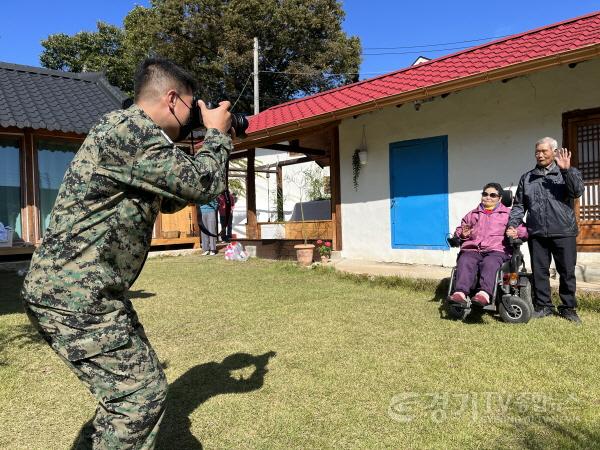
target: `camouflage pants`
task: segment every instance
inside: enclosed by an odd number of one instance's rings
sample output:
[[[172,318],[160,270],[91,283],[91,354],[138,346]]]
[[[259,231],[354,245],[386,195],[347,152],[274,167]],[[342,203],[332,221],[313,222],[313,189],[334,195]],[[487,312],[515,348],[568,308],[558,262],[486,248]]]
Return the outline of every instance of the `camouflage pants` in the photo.
[[[158,428],[163,416],[167,389],[166,378],[157,358],[130,303],[129,307],[104,315],[89,316],[59,310],[26,302],[25,309],[30,319],[44,338],[86,385],[99,402],[93,421],[93,432],[90,437],[81,435],[74,448],[113,449],[154,449]]]

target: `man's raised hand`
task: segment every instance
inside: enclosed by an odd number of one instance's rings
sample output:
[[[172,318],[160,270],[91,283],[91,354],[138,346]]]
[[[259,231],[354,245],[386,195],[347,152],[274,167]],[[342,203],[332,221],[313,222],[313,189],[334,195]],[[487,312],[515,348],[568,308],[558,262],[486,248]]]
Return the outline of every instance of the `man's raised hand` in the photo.
[[[571,152],[567,150],[569,149],[563,148],[562,148],[557,151],[557,154],[555,158],[557,164],[561,170],[566,170],[570,168],[571,164],[570,160],[571,158]]]

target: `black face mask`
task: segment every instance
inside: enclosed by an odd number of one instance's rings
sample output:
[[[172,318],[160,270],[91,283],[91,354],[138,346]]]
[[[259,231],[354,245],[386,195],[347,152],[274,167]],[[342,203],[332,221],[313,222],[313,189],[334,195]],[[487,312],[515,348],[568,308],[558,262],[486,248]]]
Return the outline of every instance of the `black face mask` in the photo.
[[[190,114],[188,119],[185,124],[182,124],[173,110],[171,111],[180,126],[180,131],[176,138],[176,142],[179,142],[185,139],[191,133],[193,129],[192,116],[192,108],[187,105],[179,95],[177,95],[183,104],[190,110]]]

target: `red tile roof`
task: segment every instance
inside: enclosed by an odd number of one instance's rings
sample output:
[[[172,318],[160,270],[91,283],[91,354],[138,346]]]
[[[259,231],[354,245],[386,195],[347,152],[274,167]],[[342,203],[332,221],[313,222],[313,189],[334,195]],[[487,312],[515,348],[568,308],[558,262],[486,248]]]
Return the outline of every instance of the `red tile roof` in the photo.
[[[600,11],[594,13],[543,27],[478,46],[411,67],[275,106],[249,118],[249,134],[353,107],[368,102],[436,85],[442,83],[492,71],[513,65],[567,52],[600,43]]]

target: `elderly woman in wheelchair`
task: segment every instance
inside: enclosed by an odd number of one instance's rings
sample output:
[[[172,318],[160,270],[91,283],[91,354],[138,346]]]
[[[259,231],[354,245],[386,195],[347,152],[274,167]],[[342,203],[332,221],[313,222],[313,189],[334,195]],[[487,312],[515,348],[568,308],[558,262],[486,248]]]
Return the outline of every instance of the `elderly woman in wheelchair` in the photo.
[[[506,204],[511,205],[512,201],[512,196],[509,191],[504,192],[501,186],[497,183],[489,183],[484,186],[479,205],[464,217],[454,233],[454,239],[460,243],[460,251],[449,298],[449,302],[459,305],[465,305],[469,303],[485,307],[494,301],[498,280],[497,274],[502,265],[510,259],[513,250],[505,233],[509,217],[510,209]],[[524,240],[527,236],[527,230],[522,224],[517,230],[517,237]],[[470,299],[469,297],[478,284],[475,294]]]

